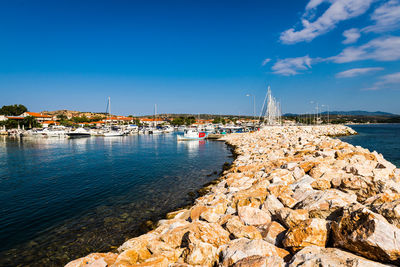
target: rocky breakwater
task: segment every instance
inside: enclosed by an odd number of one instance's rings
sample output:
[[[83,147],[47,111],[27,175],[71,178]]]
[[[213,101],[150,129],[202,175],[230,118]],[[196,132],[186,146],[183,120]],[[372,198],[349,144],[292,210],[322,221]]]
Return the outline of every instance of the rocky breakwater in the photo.
[[[225,137],[226,142],[235,147],[236,159],[229,170],[224,171],[222,176],[215,184],[208,187],[208,193],[196,200],[193,207],[168,214],[168,219],[159,221],[157,228],[141,236],[128,240],[118,249],[118,253],[95,253],[68,263],[66,267],[89,266],[299,266],[383,266],[400,264],[400,170],[384,159],[382,155],[360,147],[356,147],[328,136],[355,134],[353,130],[344,126],[334,126],[292,127],[268,127],[256,133],[234,134]]]

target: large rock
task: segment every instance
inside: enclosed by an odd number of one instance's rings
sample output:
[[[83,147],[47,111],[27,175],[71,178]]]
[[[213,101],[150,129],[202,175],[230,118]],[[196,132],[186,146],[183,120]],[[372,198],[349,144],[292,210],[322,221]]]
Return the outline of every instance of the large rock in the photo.
[[[244,206],[260,207],[266,198],[268,194],[266,187],[258,185],[254,185],[250,187],[250,188],[236,192],[233,196],[232,205],[233,208]]]
[[[267,224],[272,221],[271,220],[269,213],[265,212],[265,211],[258,208],[254,208],[249,206],[238,207],[238,214],[240,219],[244,224],[249,225],[263,225]]]
[[[75,260],[68,263],[65,267],[74,267],[95,266],[99,266],[103,267],[110,266],[115,262],[118,256],[117,254],[111,253],[93,253],[86,256]]]
[[[224,246],[223,245],[221,253],[222,259],[221,266],[230,266],[242,259],[252,256],[266,256],[264,257],[278,256],[284,258],[291,254],[285,250],[277,247],[263,240],[257,239],[251,240],[243,238],[233,240]]]
[[[282,226],[282,225],[275,221],[272,221],[272,222],[268,224],[266,228],[262,231],[262,239],[276,246],[280,246],[282,245],[282,241],[284,237],[286,232],[286,228]]]
[[[295,207],[297,209],[304,209],[308,210],[310,217],[315,218],[326,218],[330,219],[335,216],[335,211],[342,207],[344,207],[356,202],[357,196],[355,195],[345,193],[335,189],[329,189],[324,191],[319,191],[317,190],[298,203]]]
[[[307,267],[312,267],[316,266],[325,267],[344,266],[361,267],[378,267],[389,266],[373,261],[364,258],[336,248],[323,248],[316,246],[308,246],[296,253],[293,257],[289,263],[289,267],[294,267],[298,266]]]
[[[329,224],[326,220],[322,219],[317,219],[315,218],[306,220],[293,227],[288,230],[283,241],[284,248],[288,248],[295,252],[307,246],[315,245],[317,246],[324,247],[326,246],[329,234]]]
[[[254,255],[256,256],[252,256],[244,258],[236,262],[233,266],[234,267],[273,267],[282,267],[286,266],[284,261],[281,257],[275,256],[270,256],[268,257],[264,256],[260,256]]]
[[[271,215],[274,216],[276,211],[285,207],[283,205],[274,195],[268,195],[262,206],[262,210],[266,211],[267,212]]]
[[[214,223],[209,223],[201,221],[196,221],[189,224],[181,226],[175,228],[170,231],[166,232],[160,236],[160,239],[169,245],[174,248],[181,246],[183,236],[189,232],[195,237],[203,242],[205,242],[217,247],[226,243],[230,240],[229,237],[229,233],[225,230],[218,224]]]
[[[374,204],[376,205],[372,205],[372,210],[380,214],[386,218],[389,222],[400,228],[400,199],[398,199],[393,201],[384,203],[380,205]]]
[[[191,233],[185,236],[183,241],[181,247],[186,247],[184,254],[184,259],[187,264],[194,265],[209,266],[213,266],[218,259],[218,252],[217,248],[210,244],[203,242],[197,238]]]
[[[373,260],[388,262],[392,262],[400,264],[400,229],[390,223],[382,216],[371,211],[360,205],[353,205],[343,210],[343,214],[337,221],[332,223],[332,228],[334,244],[335,247],[340,247],[359,254]]]
[[[245,225],[241,222],[237,216],[233,216],[226,222],[225,226],[226,230],[236,238],[240,238],[244,237],[250,239],[260,239],[262,238],[261,234],[257,229],[255,226],[249,225]]]
[[[307,210],[301,209],[294,210],[287,208],[282,208],[276,212],[276,216],[277,218],[285,227],[290,228],[295,226],[301,222],[305,220],[309,219],[309,214]]]

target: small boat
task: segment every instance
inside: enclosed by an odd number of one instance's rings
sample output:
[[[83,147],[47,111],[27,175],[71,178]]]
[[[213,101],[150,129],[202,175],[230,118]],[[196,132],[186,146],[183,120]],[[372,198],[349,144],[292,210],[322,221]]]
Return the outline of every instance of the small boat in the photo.
[[[173,129],[175,128],[169,125],[168,125],[164,127],[163,130],[164,133],[169,133],[174,132],[175,129]]]
[[[203,132],[200,132],[196,129],[189,129],[185,130],[183,135],[177,135],[177,140],[180,141],[198,140],[202,140],[206,138],[207,137],[207,133]]]
[[[149,134],[154,134],[152,135],[157,134],[162,134],[163,132],[163,130],[155,128],[150,128],[149,130]]]
[[[81,127],[82,128],[77,128],[76,130],[66,133],[68,137],[72,138],[89,137],[91,136],[91,133],[85,129]]]
[[[41,131],[44,136],[51,137],[65,137],[66,134],[65,127],[61,126],[54,126],[52,127],[47,128]]]
[[[124,132],[120,131],[110,130],[112,131],[105,132],[102,134],[104,137],[108,137],[123,136],[124,134]]]

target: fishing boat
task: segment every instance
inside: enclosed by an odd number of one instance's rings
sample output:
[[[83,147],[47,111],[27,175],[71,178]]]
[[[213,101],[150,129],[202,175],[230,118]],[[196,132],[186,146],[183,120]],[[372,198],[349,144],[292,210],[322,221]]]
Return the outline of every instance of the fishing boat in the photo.
[[[207,133],[203,132],[200,132],[196,129],[188,129],[184,130],[184,135],[177,135],[177,140],[180,141],[198,140],[202,140],[206,138],[207,137]]]
[[[90,137],[91,135],[91,133],[85,129],[81,127],[73,131],[66,133],[69,138],[75,138],[86,137]]]

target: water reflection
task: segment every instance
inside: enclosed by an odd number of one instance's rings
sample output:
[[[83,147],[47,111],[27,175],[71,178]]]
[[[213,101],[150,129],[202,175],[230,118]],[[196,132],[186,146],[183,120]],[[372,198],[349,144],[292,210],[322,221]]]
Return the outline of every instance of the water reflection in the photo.
[[[169,210],[188,204],[193,199],[187,194],[199,188],[205,183],[217,177],[211,173],[220,170],[223,163],[229,160],[229,153],[224,144],[219,142],[198,141],[192,142],[176,142],[176,134],[154,136],[144,135],[108,138],[96,137],[77,139],[37,138],[10,139],[1,137],[0,142],[0,207],[0,243],[2,244],[0,256],[0,266],[30,265],[33,261],[40,266],[61,266],[71,259],[85,255],[93,251],[108,251],[113,246],[118,246],[127,238],[141,233],[140,223],[147,220],[159,218]]]

